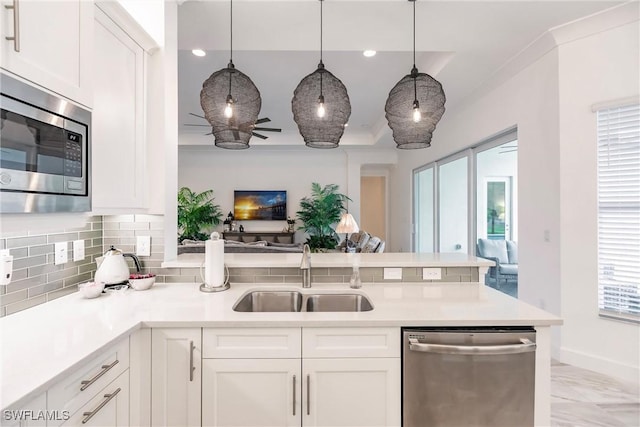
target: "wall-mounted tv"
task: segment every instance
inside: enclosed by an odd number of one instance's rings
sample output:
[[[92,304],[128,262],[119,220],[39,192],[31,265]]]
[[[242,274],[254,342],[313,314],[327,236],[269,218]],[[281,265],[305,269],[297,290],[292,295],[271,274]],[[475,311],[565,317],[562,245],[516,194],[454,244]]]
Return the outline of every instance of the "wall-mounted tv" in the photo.
[[[240,191],[236,190],[234,193],[234,216],[236,220],[287,220],[286,191]]]

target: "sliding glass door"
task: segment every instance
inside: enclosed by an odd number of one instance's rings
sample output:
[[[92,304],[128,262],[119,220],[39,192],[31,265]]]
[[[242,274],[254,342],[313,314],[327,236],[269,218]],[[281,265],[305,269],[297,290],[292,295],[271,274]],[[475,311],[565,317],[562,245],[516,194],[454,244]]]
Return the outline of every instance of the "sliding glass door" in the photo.
[[[435,239],[434,232],[435,226],[434,193],[434,166],[432,165],[414,171],[413,181],[414,195],[414,202],[413,200],[414,211],[413,248],[414,252],[423,253],[435,252]]]
[[[438,218],[439,252],[468,252],[468,166],[469,162],[467,154],[461,157],[453,159],[438,166]]]

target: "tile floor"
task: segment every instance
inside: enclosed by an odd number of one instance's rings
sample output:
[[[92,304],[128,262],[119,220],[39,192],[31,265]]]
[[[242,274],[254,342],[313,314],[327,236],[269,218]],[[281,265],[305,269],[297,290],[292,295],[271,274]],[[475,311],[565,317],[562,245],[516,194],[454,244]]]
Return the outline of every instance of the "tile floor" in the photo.
[[[553,361],[551,369],[551,425],[555,427],[640,427],[640,386],[630,382],[626,382],[591,371]]]

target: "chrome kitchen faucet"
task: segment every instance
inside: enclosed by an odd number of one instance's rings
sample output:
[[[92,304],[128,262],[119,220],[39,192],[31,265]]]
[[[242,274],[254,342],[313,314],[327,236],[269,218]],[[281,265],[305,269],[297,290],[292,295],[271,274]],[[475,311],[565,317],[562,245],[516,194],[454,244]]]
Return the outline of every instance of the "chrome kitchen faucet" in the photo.
[[[303,251],[302,258],[300,266],[300,270],[302,270],[302,288],[311,288],[311,269],[310,252],[310,248],[308,244],[303,245]]]

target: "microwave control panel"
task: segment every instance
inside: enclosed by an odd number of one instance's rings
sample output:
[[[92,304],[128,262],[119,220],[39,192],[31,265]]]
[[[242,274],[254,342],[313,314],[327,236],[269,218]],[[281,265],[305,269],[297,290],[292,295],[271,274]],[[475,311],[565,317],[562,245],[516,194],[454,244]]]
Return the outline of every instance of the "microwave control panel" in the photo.
[[[74,177],[82,177],[82,135],[68,131],[66,131],[65,154],[65,176]]]

